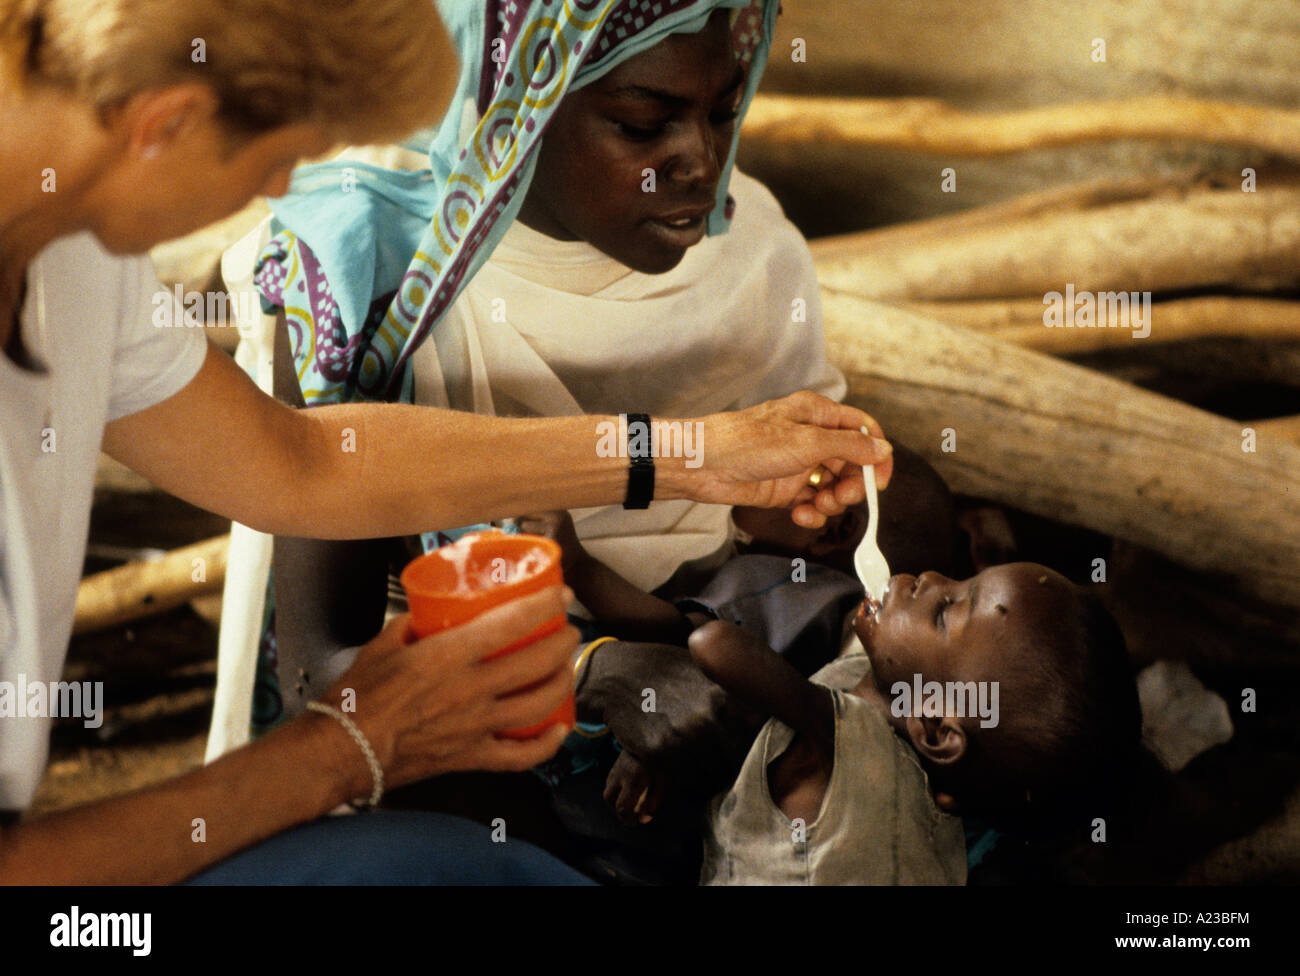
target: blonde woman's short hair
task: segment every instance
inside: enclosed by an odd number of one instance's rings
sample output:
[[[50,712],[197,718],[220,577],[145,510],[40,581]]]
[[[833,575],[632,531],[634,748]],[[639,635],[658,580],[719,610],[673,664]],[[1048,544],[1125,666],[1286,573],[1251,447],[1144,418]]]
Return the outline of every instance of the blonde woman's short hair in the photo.
[[[252,135],[288,124],[306,122],[318,124],[340,142],[367,143],[395,140],[438,119],[455,84],[459,63],[432,0],[0,0],[0,60],[5,61],[4,84],[58,86],[89,102],[102,117],[139,92],[185,82],[206,82],[219,97],[221,121],[236,135]]]

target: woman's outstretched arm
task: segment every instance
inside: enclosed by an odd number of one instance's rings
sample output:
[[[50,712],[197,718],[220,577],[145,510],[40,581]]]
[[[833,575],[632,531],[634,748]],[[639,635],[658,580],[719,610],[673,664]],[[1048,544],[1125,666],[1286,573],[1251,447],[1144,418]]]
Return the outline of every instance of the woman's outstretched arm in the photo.
[[[262,531],[280,535],[337,538],[386,537],[519,515],[528,511],[607,505],[625,498],[629,461],[610,448],[608,429],[618,418],[588,416],[528,419],[505,419],[409,405],[353,404],[294,410],[268,397],[223,353],[212,348],[195,379],[169,400],[107,425],[103,449],[172,494]],[[864,413],[807,392],[734,413],[717,414],[680,423],[699,423],[696,456],[657,458],[655,498],[790,508],[801,524],[814,525],[864,498],[859,464],[876,464],[877,480],[888,480],[890,450],[877,423]],[[808,486],[808,477],[822,465],[836,475],[816,491]],[[877,436],[858,433],[865,423]]]

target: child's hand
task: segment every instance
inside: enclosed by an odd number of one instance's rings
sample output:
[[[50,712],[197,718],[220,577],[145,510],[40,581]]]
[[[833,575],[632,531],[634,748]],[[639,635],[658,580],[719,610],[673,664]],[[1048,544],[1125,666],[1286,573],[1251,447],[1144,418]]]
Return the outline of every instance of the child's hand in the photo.
[[[523,532],[550,538],[562,548],[562,573],[569,574],[586,553],[578,538],[572,518],[566,510],[553,510],[522,516],[516,520],[518,528]]]
[[[606,724],[622,746],[657,769],[670,771],[675,783],[680,780],[722,786],[733,782],[759,725],[735,708],[724,690],[705,676],[684,647],[641,643],[619,643],[600,646],[589,658],[578,692],[578,711]],[[653,691],[655,707],[647,711],[646,691]]]
[[[613,809],[621,822],[629,825],[649,823],[659,808],[662,799],[663,787],[662,776],[635,757],[631,752],[625,750],[619,755],[608,775],[603,798]]]

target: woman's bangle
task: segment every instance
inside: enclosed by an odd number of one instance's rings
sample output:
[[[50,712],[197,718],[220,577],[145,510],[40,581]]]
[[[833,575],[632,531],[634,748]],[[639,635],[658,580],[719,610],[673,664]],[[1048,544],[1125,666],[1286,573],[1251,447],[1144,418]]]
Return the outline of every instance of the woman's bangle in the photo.
[[[583,651],[575,663],[574,670],[574,676],[575,696],[577,692],[583,665],[587,663],[593,651],[602,645],[618,639],[612,636],[605,636],[592,641]],[[608,728],[604,724],[594,725],[587,724],[585,728],[583,723],[576,723],[573,731],[578,735],[584,738],[591,739],[601,738],[608,733]]]
[[[352,807],[359,809],[372,809],[377,806],[384,792],[383,773],[382,768],[367,738],[350,718],[337,708],[315,701],[309,701],[305,706],[307,710],[314,711],[333,717],[340,723],[363,752],[371,773],[374,787],[368,800],[351,800]]]
[[[583,666],[588,660],[593,651],[603,644],[616,641],[617,638],[610,636],[605,636],[597,639],[590,643],[583,651],[575,663],[574,670],[574,677],[575,693],[579,682]]]

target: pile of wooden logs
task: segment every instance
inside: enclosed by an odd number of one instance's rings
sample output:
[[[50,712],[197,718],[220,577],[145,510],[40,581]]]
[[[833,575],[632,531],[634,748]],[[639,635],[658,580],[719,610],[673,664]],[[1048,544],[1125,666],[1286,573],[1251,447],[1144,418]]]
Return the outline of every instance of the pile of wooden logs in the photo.
[[[1300,446],[1266,430],[1250,435],[1250,428],[1035,351],[891,306],[827,289],[824,296],[829,348],[850,381],[853,401],[875,415],[892,436],[928,457],[954,490],[1139,543],[1188,566],[1224,577],[1260,599],[1300,610]]]
[[[957,490],[1138,543],[1289,612],[1288,634],[1300,634],[1300,416],[1230,421],[1053,357],[1101,349],[1226,336],[1300,344],[1300,176],[1276,167],[1213,179],[1195,175],[1069,186],[950,216],[813,241],[831,355],[850,378],[852,399],[877,416],[892,435],[925,455]],[[780,97],[757,103],[746,133],[771,142],[829,141],[971,155],[1001,153],[1099,138],[1196,138],[1264,149],[1278,156],[1300,159],[1300,113],[1166,98],[1043,109],[997,116],[967,116],[931,102]]]
[[[74,635],[124,624],[168,611],[202,597],[220,594],[225,581],[229,536],[224,535],[171,551],[158,559],[136,561],[84,578],[77,593]]]
[[[1290,612],[1300,610],[1300,416],[1231,421],[1056,358],[1102,348],[1225,335],[1272,342],[1300,342],[1300,176],[1276,166],[1213,178],[1195,174],[1070,186],[948,216],[812,242],[832,357],[850,378],[851,398],[878,417],[892,435],[925,455],[957,490],[1135,542]],[[968,115],[932,101],[760,96],[749,111],[743,135],[752,144],[882,146],[949,155],[993,155],[1102,139],[1196,140],[1258,149],[1272,159],[1300,159],[1300,112],[1162,96],[1051,107],[996,115]],[[78,611],[79,630],[170,605],[220,585],[220,540],[205,548],[209,569],[204,582],[190,584],[192,553],[179,552],[147,573],[135,566],[116,570],[112,580],[88,580]],[[210,279],[220,253],[247,226],[247,217],[171,250],[189,283]],[[94,608],[89,589],[114,594],[112,612]]]
[[[847,98],[766,94],[755,99],[744,120],[744,135],[751,141],[800,146],[830,143],[858,148],[889,148],[948,156],[987,156],[1106,140],[1134,139],[1169,141],[1184,140],[1257,149],[1286,159],[1300,156],[1300,112],[1255,105],[1161,95],[1045,106],[1004,113],[963,112],[932,98]]]

